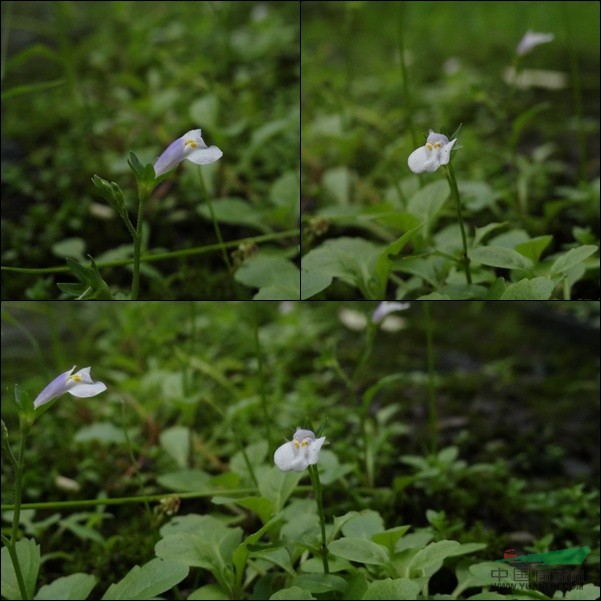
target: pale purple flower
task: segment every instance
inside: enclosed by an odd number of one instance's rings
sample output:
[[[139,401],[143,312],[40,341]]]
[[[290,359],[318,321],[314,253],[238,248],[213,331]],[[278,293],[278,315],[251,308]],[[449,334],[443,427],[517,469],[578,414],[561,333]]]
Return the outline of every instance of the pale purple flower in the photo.
[[[409,303],[405,303],[393,301],[382,301],[375,310],[373,314],[371,319],[372,323],[377,324],[381,323],[389,314],[394,312],[401,311],[408,309],[410,305]]]
[[[550,42],[554,40],[554,34],[550,33],[539,33],[528,30],[519,43],[516,49],[516,52],[519,56],[523,56],[529,53],[538,45]]]
[[[200,129],[191,130],[170,144],[168,148],[164,151],[154,164],[155,175],[158,177],[172,170],[185,159],[199,165],[203,165],[213,163],[222,157],[223,153],[219,148],[213,145],[208,148],[202,138]]]
[[[444,135],[429,130],[429,134],[425,145],[413,151],[408,158],[408,165],[412,172],[416,173],[429,172],[434,172],[442,165],[446,165],[449,163],[451,150],[457,139],[451,141]]]
[[[292,440],[283,444],[274,452],[274,461],[277,467],[282,471],[302,471],[310,465],[316,464],[319,458],[319,452],[327,437],[316,438],[313,431],[297,428]]]
[[[77,372],[73,374],[75,366],[70,370],[65,372],[57,377],[40,392],[34,401],[34,408],[37,408],[68,392],[73,396],[81,398],[87,398],[95,396],[101,393],[107,389],[106,385],[101,382],[94,382],[91,377],[90,372],[90,367],[83,368]]]

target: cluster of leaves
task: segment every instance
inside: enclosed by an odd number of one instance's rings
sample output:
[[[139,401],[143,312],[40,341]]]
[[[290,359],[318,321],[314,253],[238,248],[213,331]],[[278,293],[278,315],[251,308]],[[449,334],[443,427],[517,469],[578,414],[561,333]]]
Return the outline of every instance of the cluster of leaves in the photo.
[[[469,18],[495,23],[495,37],[483,22],[466,31],[464,15],[447,7],[400,3],[372,7],[342,3],[329,7],[309,7],[303,14],[303,225],[302,298],[395,298],[537,300],[598,297],[599,199],[598,145],[575,147],[575,139],[585,140],[599,125],[598,53],[599,33],[588,25],[599,18],[599,6],[582,6],[565,16],[558,4],[550,12],[530,6],[537,29],[556,32],[556,40],[527,57],[529,67],[559,66],[565,82],[560,89],[518,88],[513,79],[503,80],[503,72],[515,59],[515,45],[525,31],[517,28],[519,7],[476,7]],[[469,286],[461,268],[462,240],[448,186],[439,173],[414,176],[406,165],[410,152],[424,143],[429,128],[449,135],[459,123],[463,124],[453,157],[467,229],[473,284]],[[573,85],[590,73],[582,117],[571,103]],[[333,21],[345,23],[335,40],[323,32]],[[570,37],[568,27],[579,29],[578,41]],[[566,71],[571,71],[571,84],[567,85]]]
[[[365,341],[365,332],[347,329],[339,323],[339,306],[329,303],[101,303],[35,303],[18,307],[60,364],[89,363],[110,387],[103,402],[63,399],[42,417],[31,434],[26,450],[25,501],[96,499],[96,508],[26,510],[21,522],[25,537],[18,546],[32,598],[250,598],[412,598],[519,597],[512,571],[496,580],[501,592],[490,589],[503,549],[517,544],[510,535],[526,531],[532,552],[586,544],[594,550],[585,567],[588,581],[596,582],[598,565],[598,497],[592,465],[584,483],[563,476],[564,456],[544,450],[545,439],[568,450],[570,437],[559,433],[561,424],[578,433],[576,456],[594,447],[598,385],[596,361],[583,334],[581,344],[567,346],[562,330],[534,320],[530,312],[545,312],[545,304],[449,303],[434,306],[440,449],[428,452],[424,413],[427,384],[423,318],[417,305],[404,312],[405,329],[399,333],[380,332],[368,368],[353,375]],[[271,460],[273,449],[306,419],[327,420],[328,446],[321,451],[319,467],[324,490],[330,573],[323,573],[320,531],[314,500],[302,474],[278,472]],[[596,340],[597,303],[554,303],[552,318],[569,320],[568,336],[578,322]],[[22,340],[19,336],[3,359],[3,382],[24,380]],[[3,596],[19,598],[9,558],[3,550]],[[113,504],[121,498],[145,494],[160,496],[150,513],[141,504]],[[25,389],[35,394],[50,378],[37,374],[27,379]],[[533,444],[549,464],[545,473],[527,453]],[[599,589],[589,585],[565,597],[596,598]],[[353,303],[345,308],[370,316],[376,303]],[[20,313],[11,302],[4,309],[14,317],[6,322],[9,337]],[[11,469],[3,470],[2,489],[10,502]],[[262,395],[268,402],[269,429],[262,420]],[[3,403],[3,419],[11,424],[11,403]],[[519,340],[520,354],[513,362],[506,359]],[[534,444],[531,423],[541,425]]]
[[[56,265],[70,258],[69,268],[86,288],[96,276],[89,255],[113,291],[127,289],[133,244],[116,214],[104,204],[89,180],[95,173],[118,183],[124,191],[125,210],[135,215],[134,182],[125,162],[132,149],[144,164],[152,163],[166,146],[185,131],[200,127],[208,143],[217,145],[225,152],[222,162],[202,168],[207,190],[213,200],[213,216],[202,199],[196,168],[183,168],[177,181],[167,181],[157,190],[145,209],[144,255],[194,249],[198,253],[143,263],[143,297],[167,299],[190,298],[250,298],[252,290],[263,286],[268,270],[262,270],[257,279],[249,268],[234,279],[224,264],[211,221],[218,221],[236,267],[248,259],[277,260],[288,270],[296,269],[293,262],[298,252],[299,144],[299,7],[292,3],[175,3],[147,6],[142,12],[135,1],[104,6],[64,2],[23,7],[17,3],[2,4],[4,36],[11,41],[3,73],[3,165],[2,265],[20,268],[54,268],[50,274],[3,271],[2,294],[5,299],[56,298]]]

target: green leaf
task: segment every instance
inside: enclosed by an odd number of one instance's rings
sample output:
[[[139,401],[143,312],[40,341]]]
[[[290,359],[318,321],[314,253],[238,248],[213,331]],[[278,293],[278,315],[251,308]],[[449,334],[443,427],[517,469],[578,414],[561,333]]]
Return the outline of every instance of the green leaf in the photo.
[[[371,540],[376,543],[382,545],[388,549],[390,553],[394,552],[396,544],[401,537],[409,530],[411,526],[408,525],[404,526],[400,526],[377,533],[372,535]]]
[[[178,561],[156,558],[141,566],[135,566],[118,582],[110,586],[102,598],[104,600],[146,600],[154,597],[170,589],[188,576],[189,568]]]
[[[201,470],[193,469],[184,469],[177,471],[168,473],[157,476],[157,482],[163,487],[169,490],[178,491],[184,491],[197,492],[210,489],[212,485],[212,477],[207,473]]]
[[[381,253],[382,248],[362,238],[342,237],[326,241],[320,246],[312,250],[302,258],[302,269],[308,272],[316,272],[332,277],[336,277],[349,284],[360,289],[366,298],[373,298],[370,289],[370,282],[374,276],[377,261]]]
[[[48,601],[59,599],[66,601],[81,601],[86,599],[96,584],[96,578],[91,575],[83,573],[75,573],[68,576],[59,578],[47,585],[42,586],[34,598],[37,601],[47,600]]]
[[[326,288],[332,283],[333,277],[327,274],[316,272],[307,272],[304,268],[301,272],[301,300],[306,300],[317,294]]]
[[[16,542],[15,549],[22,574],[26,590],[28,594],[26,599],[33,599],[40,566],[40,548],[33,539],[28,539],[24,538]],[[18,600],[22,599],[15,572],[8,548],[3,546],[0,553],[1,577],[1,593],[4,598]]]
[[[507,222],[503,222],[499,223],[495,222],[492,222],[480,228],[476,228],[472,244],[474,248],[478,246],[483,239],[490,233],[495,230],[507,225]]]
[[[263,524],[266,524],[274,514],[274,504],[272,500],[264,497],[255,496],[243,497],[227,497],[217,496],[212,499],[213,503],[217,505],[227,504],[238,505],[247,508],[256,514],[261,520]]]
[[[447,183],[443,180],[439,180],[428,184],[416,192],[409,201],[407,206],[408,212],[419,218],[422,223],[427,223],[430,229],[434,223],[435,218],[449,196],[449,188]]]
[[[516,245],[514,248],[517,252],[530,259],[534,264],[538,263],[541,255],[551,242],[553,240],[553,236],[549,235],[545,235],[534,238]]]
[[[599,248],[595,245],[586,245],[572,249],[558,257],[553,264],[550,271],[551,277],[564,273],[572,267],[581,262],[596,252]]]
[[[377,580],[368,584],[367,590],[362,597],[363,600],[410,600],[417,599],[420,587],[416,582],[406,578],[401,578],[395,579],[387,578],[383,580]]]
[[[130,151],[129,156],[127,160],[129,166],[131,170],[134,174],[137,180],[143,179],[144,173],[144,167],[138,158],[133,151]]]
[[[277,300],[300,299],[300,276],[298,268],[290,261],[283,257],[260,254],[244,262],[234,275],[235,280],[247,286],[261,288],[254,299],[261,300]]]
[[[566,600],[594,600],[599,599],[601,590],[600,587],[590,583],[585,584],[582,588],[576,588],[566,592],[564,598]]]
[[[189,114],[192,122],[194,123],[201,124],[202,128],[212,129],[217,128],[218,124],[220,104],[219,98],[214,94],[206,94],[196,100],[190,105]]]
[[[512,249],[499,246],[486,246],[476,248],[469,251],[469,256],[472,261],[486,265],[503,268],[512,269],[528,269],[532,267],[532,262],[521,254]]]
[[[51,249],[54,255],[58,257],[69,257],[78,260],[84,260],[85,256],[85,250],[86,246],[85,241],[77,237],[66,238],[52,245]]]
[[[85,426],[79,429],[75,435],[74,440],[75,442],[82,443],[93,441],[108,444],[123,444],[126,440],[123,430],[108,422],[98,422],[87,426]]]
[[[337,592],[343,592],[348,584],[344,578],[335,575],[334,574],[303,574],[292,578],[291,585],[313,593],[319,594]]]
[[[221,587],[215,584],[208,584],[197,589],[188,595],[187,600],[190,601],[228,601],[230,597]]]
[[[332,554],[354,562],[373,565],[386,565],[389,561],[389,555],[384,547],[366,539],[354,537],[345,537],[331,542],[328,547]]]
[[[299,601],[312,600],[316,598],[311,595],[311,593],[297,586],[281,589],[269,597],[270,600],[297,600]]]
[[[282,511],[287,500],[294,491],[300,480],[307,473],[299,472],[283,472],[274,467],[261,466],[256,470],[256,474],[259,484],[259,491],[261,495],[273,501],[274,507],[274,515]]]
[[[552,293],[555,288],[555,283],[547,278],[541,277],[537,277],[532,279],[523,279],[516,283],[512,283],[507,285],[504,292],[500,295],[500,300],[547,300],[551,297]]]
[[[437,572],[441,568],[444,561],[448,556],[453,556],[455,551],[459,549],[460,543],[456,541],[443,540],[438,542],[433,542],[429,544],[424,548],[419,550],[413,557],[409,563],[409,573],[412,578],[424,579],[426,583],[430,576]]]
[[[48,81],[29,84],[25,84],[13,87],[1,93],[1,100],[4,101],[24,94],[37,93],[62,85],[65,81],[63,78]]]
[[[384,523],[382,517],[378,512],[371,510],[364,510],[357,513],[344,523],[341,529],[343,534],[347,537],[357,537],[371,540],[373,535],[383,532],[384,528]]]
[[[188,466],[190,451],[190,442],[191,434],[189,428],[182,426],[175,426],[165,430],[160,434],[159,439],[162,447],[175,461],[178,466],[183,469]]]

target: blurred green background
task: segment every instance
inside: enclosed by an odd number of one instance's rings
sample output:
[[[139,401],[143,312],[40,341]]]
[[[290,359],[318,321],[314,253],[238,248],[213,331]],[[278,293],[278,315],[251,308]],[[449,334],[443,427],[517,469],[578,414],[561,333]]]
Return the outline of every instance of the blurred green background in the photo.
[[[96,192],[90,181],[93,173],[117,182],[130,193],[131,207],[135,210],[133,179],[125,161],[131,149],[144,161],[153,162],[168,144],[190,129],[201,128],[206,143],[219,145],[225,156],[217,163],[202,169],[226,241],[298,228],[299,110],[299,4],[290,2],[2,2],[2,265],[22,267],[63,266],[66,255],[83,260],[89,252],[99,263],[129,256],[131,246],[127,231]],[[168,251],[217,243],[208,209],[202,198],[196,167],[186,161],[173,176],[156,191],[146,210],[147,250]],[[145,265],[142,296],[146,298],[250,298],[250,291],[232,280],[219,252]],[[2,272],[2,298],[57,298],[55,277]],[[263,245],[262,252],[293,259],[298,241],[294,236]],[[103,271],[106,281],[128,287],[131,275],[123,268]]]
[[[429,129],[451,136],[460,125],[458,147],[453,159],[469,231],[493,222],[506,223],[497,244],[508,245],[509,233],[529,237],[553,235],[549,253],[599,241],[599,73],[600,39],[599,2],[302,2],[302,175],[303,255],[332,237],[353,236],[387,244],[405,232],[379,216],[405,210],[421,182],[407,168],[407,158],[413,149],[424,144]],[[515,63],[515,49],[527,30],[554,33],[555,39],[523,57],[521,87],[513,88],[508,72]],[[598,298],[598,269],[576,288],[573,298]],[[439,213],[436,233],[457,222],[451,201]],[[327,298],[358,298],[356,291],[337,283],[329,288]],[[442,179],[441,172],[421,176],[422,185]],[[408,90],[404,90],[401,55],[406,65]]]

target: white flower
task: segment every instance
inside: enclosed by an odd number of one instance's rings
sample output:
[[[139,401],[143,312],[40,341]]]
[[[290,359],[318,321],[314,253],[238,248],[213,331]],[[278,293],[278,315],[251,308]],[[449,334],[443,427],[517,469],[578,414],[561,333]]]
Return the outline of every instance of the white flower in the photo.
[[[393,301],[382,301],[375,310],[373,314],[371,319],[372,323],[377,324],[381,323],[389,314],[398,311],[402,311],[408,309],[410,305],[409,303],[404,303]]]
[[[550,42],[554,40],[554,34],[550,33],[539,33],[528,30],[519,43],[516,49],[516,53],[520,56],[524,56],[533,50],[538,45]]]
[[[188,132],[170,144],[168,148],[164,151],[154,164],[156,178],[173,169],[181,162],[186,159],[196,164],[203,165],[213,163],[222,157],[223,153],[219,148],[213,145],[208,147],[202,138],[200,129],[196,129]]]
[[[95,396],[108,389],[105,384],[101,382],[94,382],[90,375],[90,367],[83,368],[74,374],[72,373],[75,368],[75,365],[72,369],[58,376],[41,391],[34,401],[34,408],[37,408],[68,392],[73,396],[81,398],[87,398]]]
[[[319,452],[327,437],[316,438],[313,431],[297,428],[292,440],[280,446],[274,453],[274,461],[277,467],[282,471],[302,471],[310,465],[316,464],[319,458]]]
[[[429,130],[429,134],[425,145],[413,151],[408,158],[408,165],[412,172],[416,173],[429,172],[434,172],[441,166],[449,163],[451,150],[457,139],[449,141],[447,136]]]

